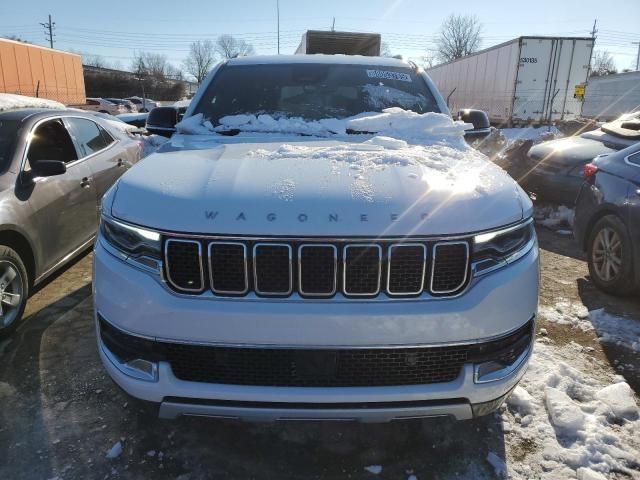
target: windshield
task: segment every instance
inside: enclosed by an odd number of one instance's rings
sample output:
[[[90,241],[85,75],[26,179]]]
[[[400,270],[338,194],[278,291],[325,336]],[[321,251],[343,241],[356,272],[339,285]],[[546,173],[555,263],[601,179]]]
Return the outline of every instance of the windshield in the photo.
[[[15,143],[17,136],[17,132],[18,122],[14,120],[0,120],[0,172],[4,171],[7,167],[12,157]]]
[[[435,98],[421,77],[408,67],[371,66],[361,65],[292,64],[286,65],[251,65],[223,67],[215,77],[195,109],[194,114],[200,113],[217,126],[221,117],[233,115],[266,113],[276,117],[300,117],[306,120],[318,120],[328,118],[345,118],[365,112],[379,112],[386,108],[397,107],[418,113],[439,112]]]

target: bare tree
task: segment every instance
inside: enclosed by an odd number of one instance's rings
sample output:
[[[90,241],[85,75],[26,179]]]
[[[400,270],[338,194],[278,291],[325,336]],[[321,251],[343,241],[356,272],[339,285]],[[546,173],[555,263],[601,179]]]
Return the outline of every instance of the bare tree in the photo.
[[[102,56],[93,54],[91,55],[87,54],[81,55],[83,65],[91,66],[99,68],[112,68],[108,62]]]
[[[162,79],[167,75],[169,66],[166,55],[148,52],[136,52],[131,66],[132,70],[140,75],[145,75],[157,78]]]
[[[387,42],[381,42],[380,56],[385,57],[393,57],[393,55],[389,45]]]
[[[421,57],[422,64],[424,69],[428,69],[432,67],[436,64],[436,53],[432,52],[433,51],[428,51],[426,54]]]
[[[240,56],[253,55],[255,51],[254,47],[250,44],[241,39],[237,39],[231,35],[220,35],[216,41],[215,50],[218,55],[224,59],[231,59]]]
[[[443,23],[436,41],[439,59],[444,62],[453,60],[465,56],[478,50],[481,42],[481,35],[482,26],[476,16],[468,15],[461,15],[451,14]]]
[[[606,50],[598,50],[600,51],[595,51],[592,59],[591,70],[591,76],[601,76],[611,74],[617,72],[615,62],[611,54]]]
[[[203,81],[209,72],[215,60],[214,55],[214,44],[209,40],[199,40],[190,44],[190,51],[184,62],[184,67],[187,73],[188,73],[194,76],[199,84]]]

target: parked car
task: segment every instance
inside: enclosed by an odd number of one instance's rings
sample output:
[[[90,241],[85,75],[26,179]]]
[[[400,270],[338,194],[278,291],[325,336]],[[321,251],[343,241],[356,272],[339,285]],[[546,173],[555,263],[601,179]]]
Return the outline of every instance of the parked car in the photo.
[[[147,98],[144,99],[140,97],[133,96],[125,99],[130,101],[136,105],[137,111],[142,113],[151,111],[154,108],[158,106],[157,102],[151,99]]]
[[[138,128],[144,128],[146,124],[147,116],[148,118],[149,113],[127,113],[116,116],[117,119],[130,125],[134,126]]]
[[[112,103],[119,105],[123,105],[125,108],[127,113],[137,113],[137,108],[135,104],[129,100],[116,98],[106,98],[106,100]]]
[[[523,178],[522,183],[526,189],[536,192],[546,199],[571,205],[575,203],[577,195],[582,185],[582,173],[585,165],[598,155],[609,154],[623,149],[640,141],[640,112],[625,115],[615,121],[604,124],[601,128],[570,137],[557,139],[535,145],[529,150],[528,154],[531,164],[529,173]]]
[[[461,419],[483,416],[497,409],[525,372],[534,339],[539,273],[532,201],[507,173],[464,142],[464,123],[453,121],[443,98],[423,70],[400,60],[365,56],[283,56],[235,58],[217,66],[200,88],[178,128],[175,108],[161,108],[177,133],[156,152],[127,172],[103,198],[100,233],[94,252],[94,301],[100,359],[108,373],[122,389],[136,398],[157,403],[162,418],[190,415],[251,419],[329,419],[377,421],[446,415]]]
[[[24,311],[27,299],[33,288],[90,246],[94,240],[99,220],[98,208],[101,197],[123,172],[140,159],[141,145],[125,133],[92,114],[69,110],[37,109],[17,109],[0,113],[0,224],[0,337],[7,336],[16,328]]]
[[[146,116],[146,122],[144,126],[149,133],[169,137],[175,132],[175,126],[177,122],[181,121],[185,114],[189,104],[181,102],[176,102],[175,104],[165,107],[156,107]]]
[[[70,108],[74,108],[84,110],[105,113],[113,115],[121,114],[127,111],[124,105],[120,104],[116,104],[102,98],[87,98],[85,104],[74,105],[70,105]]]
[[[600,156],[584,167],[585,181],[581,188],[576,202],[574,226],[575,237],[586,252],[590,276],[594,284],[604,291],[616,295],[622,295],[637,291],[640,286],[640,142],[632,146],[611,154]]]

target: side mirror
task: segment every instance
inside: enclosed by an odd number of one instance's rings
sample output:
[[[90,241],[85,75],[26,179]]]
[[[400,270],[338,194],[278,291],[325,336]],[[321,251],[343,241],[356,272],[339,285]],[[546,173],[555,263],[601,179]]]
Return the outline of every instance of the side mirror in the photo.
[[[31,178],[40,177],[46,177],[64,174],[67,170],[65,162],[57,160],[38,160],[35,164],[31,169]]]
[[[146,128],[150,133],[160,135],[167,137],[171,137],[176,130],[175,126],[178,122],[178,112],[176,108],[172,107],[156,107],[148,114],[146,122]]]
[[[458,112],[458,120],[472,124],[473,128],[465,131],[465,137],[475,139],[485,137],[490,134],[491,130],[490,122],[488,116],[484,111],[473,109],[465,109]]]

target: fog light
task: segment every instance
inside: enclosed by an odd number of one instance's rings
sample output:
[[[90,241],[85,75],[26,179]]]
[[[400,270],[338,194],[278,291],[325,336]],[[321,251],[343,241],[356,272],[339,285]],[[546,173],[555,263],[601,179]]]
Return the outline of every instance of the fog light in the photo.
[[[531,345],[529,344],[515,360],[511,364],[507,364],[497,361],[490,361],[474,364],[474,383],[487,383],[501,380],[513,374],[525,361],[531,350]]]
[[[154,382],[158,382],[158,366],[157,362],[151,362],[151,361],[139,358],[126,361],[126,362],[122,360],[107,348],[103,342],[101,347],[104,354],[119,371],[128,376],[141,380]]]

